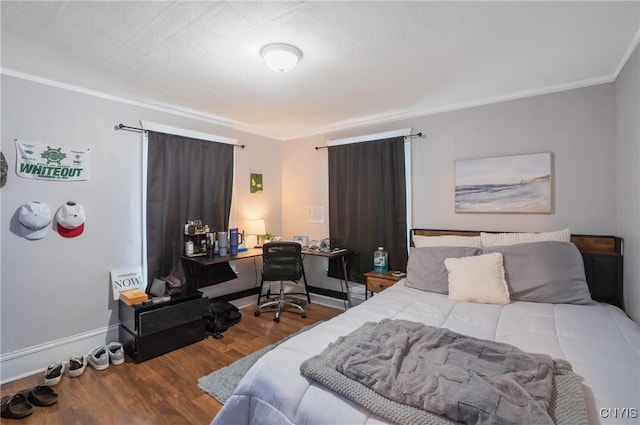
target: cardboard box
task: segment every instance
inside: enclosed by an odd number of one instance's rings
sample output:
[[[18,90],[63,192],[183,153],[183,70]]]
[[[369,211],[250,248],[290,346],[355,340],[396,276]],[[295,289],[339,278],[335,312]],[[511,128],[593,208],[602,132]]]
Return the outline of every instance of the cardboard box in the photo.
[[[148,295],[143,291],[139,289],[129,290],[120,292],[120,300],[128,305],[132,305],[137,302],[141,302],[148,299]]]

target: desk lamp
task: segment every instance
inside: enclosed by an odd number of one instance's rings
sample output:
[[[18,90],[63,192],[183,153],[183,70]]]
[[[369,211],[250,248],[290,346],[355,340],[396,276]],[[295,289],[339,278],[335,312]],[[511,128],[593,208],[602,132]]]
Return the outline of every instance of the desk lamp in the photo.
[[[246,234],[251,235],[256,235],[257,239],[257,242],[254,248],[261,248],[260,241],[260,236],[266,234],[265,225],[265,221],[262,219],[257,219],[255,220],[249,220],[246,222],[246,226],[245,230]]]

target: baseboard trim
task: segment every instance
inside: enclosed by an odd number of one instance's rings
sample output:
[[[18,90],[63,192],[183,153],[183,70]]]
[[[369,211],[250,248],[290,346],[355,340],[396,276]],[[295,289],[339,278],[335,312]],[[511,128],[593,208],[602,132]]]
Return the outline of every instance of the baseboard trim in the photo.
[[[316,294],[310,291],[311,302],[314,303],[342,310],[344,309],[344,301],[340,299],[334,298],[329,296]],[[240,309],[256,305],[257,298],[256,295],[242,298],[236,298],[228,301]],[[299,297],[302,301],[306,301],[306,298],[304,296],[296,295],[295,297]]]
[[[343,292],[328,289],[320,287],[308,285],[307,287],[310,293],[313,293],[327,297],[334,298],[339,300],[343,300],[347,299],[347,294]]]
[[[49,364],[60,361],[66,362],[72,354],[85,354],[99,345],[119,340],[119,323],[113,325],[64,338],[0,355],[0,385],[43,372]],[[338,309],[344,309],[344,300],[347,295],[340,292],[317,287],[309,286],[311,302]],[[218,297],[215,299],[223,299],[231,302],[239,308],[247,307],[255,304],[259,288],[253,288],[246,290]]]
[[[344,309],[344,301],[348,296],[344,293],[339,291],[331,290],[319,287],[308,285],[307,287],[309,291],[312,302],[331,307]],[[256,303],[259,290],[260,288],[256,287],[245,290],[213,297],[212,299],[228,301],[239,308],[244,308]]]
[[[118,341],[119,335],[119,323],[113,325],[64,338],[0,355],[0,385],[43,372],[49,364],[56,362],[66,362],[72,354],[85,354],[97,346],[113,341]]]
[[[310,296],[313,302],[321,305],[330,307],[342,310],[345,308],[343,300],[323,295],[311,293]]]
[[[229,302],[238,300],[243,299],[250,298],[252,295],[255,303],[260,287],[255,287],[241,291],[230,293],[218,296],[212,297],[210,299],[220,300]]]

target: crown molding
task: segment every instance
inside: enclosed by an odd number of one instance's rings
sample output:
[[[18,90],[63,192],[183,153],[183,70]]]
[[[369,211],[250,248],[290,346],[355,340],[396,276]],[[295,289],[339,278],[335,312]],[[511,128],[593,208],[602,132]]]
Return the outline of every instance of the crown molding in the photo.
[[[640,27],[632,41],[627,50],[621,59],[615,72],[615,79],[617,79],[619,75],[636,49],[640,44]]]
[[[68,90],[87,95],[130,105],[188,118],[236,129],[242,124],[238,122],[221,117],[203,113],[173,105],[168,104],[144,102],[112,95],[78,86],[73,85],[21,72],[6,68],[0,68],[0,73],[5,75],[38,83],[54,87]]]
[[[416,108],[403,109],[365,116],[339,121],[302,132],[276,135],[271,133],[266,129],[212,115],[170,105],[148,103],[120,97],[68,84],[23,73],[5,68],[0,68],[0,73],[14,77],[69,90],[105,99],[158,111],[218,125],[255,135],[281,141],[293,140],[306,137],[329,134],[357,128],[449,112],[548,94],[614,82],[631,55],[640,42],[640,30],[634,39],[623,59],[613,74],[530,90],[525,90],[487,98],[436,107]]]
[[[612,74],[607,76],[599,77],[531,90],[520,91],[492,97],[431,108],[406,109],[393,111],[387,113],[371,115],[337,122],[326,126],[318,127],[314,129],[287,139],[287,140],[333,133],[368,126],[432,115],[494,104],[554,93],[581,88],[614,82],[617,74]]]

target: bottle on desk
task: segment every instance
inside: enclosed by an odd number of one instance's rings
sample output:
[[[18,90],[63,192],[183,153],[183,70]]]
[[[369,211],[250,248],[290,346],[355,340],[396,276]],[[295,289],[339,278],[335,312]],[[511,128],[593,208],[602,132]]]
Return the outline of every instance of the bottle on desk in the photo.
[[[388,270],[388,254],[383,247],[379,247],[374,253],[373,264],[374,262],[374,272],[386,273]]]
[[[214,257],[215,239],[214,233],[207,233],[205,238],[206,242],[206,248],[208,257],[210,258]]]
[[[219,255],[222,256],[226,256],[227,254],[228,238],[228,233],[226,232],[217,232],[218,241],[218,245]]]

